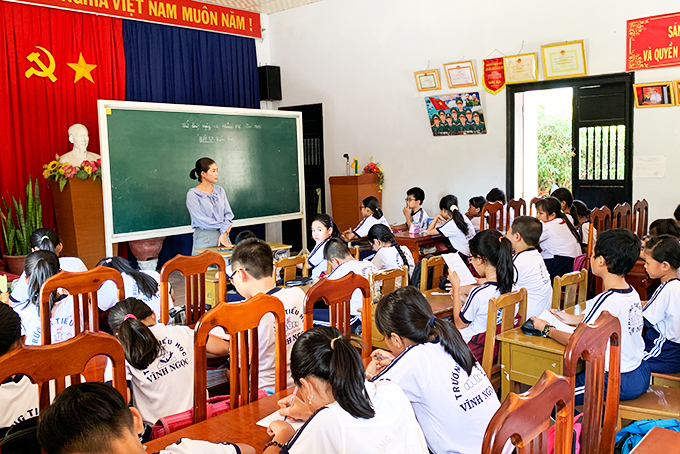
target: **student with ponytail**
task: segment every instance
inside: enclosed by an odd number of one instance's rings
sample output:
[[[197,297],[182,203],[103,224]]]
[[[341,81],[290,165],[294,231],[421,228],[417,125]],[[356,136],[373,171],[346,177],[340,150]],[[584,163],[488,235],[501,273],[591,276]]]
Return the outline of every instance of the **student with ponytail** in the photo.
[[[430,452],[437,454],[456,453],[471,454],[480,452],[485,431],[491,418],[501,405],[488,378],[454,325],[449,322],[435,317],[428,302],[417,288],[409,286],[395,290],[382,298],[377,305],[375,315],[376,325],[391,352],[377,350],[372,353],[372,361],[367,368],[367,376],[376,374],[371,380],[387,379],[399,385],[411,402],[419,423],[423,430]]]
[[[586,253],[590,227],[591,229],[590,216],[591,211],[583,201],[579,200],[574,200],[571,206],[571,215],[575,222],[574,226],[578,235],[580,244],[584,253],[585,251]],[[597,235],[597,231],[593,230],[593,241],[596,241]]]
[[[561,276],[572,271],[574,258],[582,254],[579,235],[562,211],[561,203],[556,197],[548,197],[536,201],[536,216],[543,224],[543,231],[541,235],[539,244],[542,254],[552,282],[555,276]]]
[[[340,231],[333,221],[330,215],[326,214],[317,214],[314,219],[311,226],[312,237],[315,242],[315,246],[307,258],[308,265],[312,272],[311,276],[316,279],[327,271],[327,262],[324,257],[324,248],[330,238],[338,238],[340,235]]]
[[[354,230],[349,229],[344,232],[344,237],[348,240],[365,237],[372,226],[378,224],[383,224],[392,230],[384,216],[377,198],[372,196],[370,196],[363,199],[360,209],[363,218]]]
[[[291,357],[291,373],[298,390],[291,406],[291,398],[287,397],[279,401],[281,415],[307,422],[296,432],[286,421],[273,421],[267,430],[274,438],[264,446],[264,453],[305,453],[326,454],[342,452],[367,454],[392,453],[427,454],[427,448],[423,434],[408,400],[399,386],[388,380],[366,382],[362,360],[355,347],[335,328],[317,326],[303,333],[293,347]]]
[[[410,278],[415,266],[411,251],[407,247],[398,244],[394,235],[389,227],[379,224],[371,227],[368,233],[367,238],[371,244],[373,251],[376,251],[375,255],[371,258],[371,262],[375,265],[378,270],[393,268],[402,268],[405,264],[408,268],[408,273]]]
[[[453,195],[448,194],[441,199],[439,205],[440,211],[431,222],[426,233],[430,235],[442,234],[448,238],[455,252],[459,253],[465,262],[470,254],[469,241],[475,234],[475,230],[470,220],[459,210],[458,203],[458,199]]]
[[[470,242],[471,262],[476,272],[487,281],[472,290],[463,305],[460,296],[460,280],[455,272],[450,272],[449,277],[452,286],[451,291],[451,297],[453,301],[453,319],[463,338],[467,342],[478,361],[482,359],[487,322],[488,308],[488,303],[490,299],[515,290],[512,248],[512,243],[497,230],[483,230],[474,236]]]

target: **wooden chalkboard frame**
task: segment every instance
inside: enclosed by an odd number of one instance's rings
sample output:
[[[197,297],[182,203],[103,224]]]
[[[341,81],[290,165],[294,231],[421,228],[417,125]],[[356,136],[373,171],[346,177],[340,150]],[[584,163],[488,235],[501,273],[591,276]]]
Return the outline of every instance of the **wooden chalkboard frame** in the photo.
[[[299,201],[300,210],[296,212],[267,216],[235,219],[234,226],[243,226],[284,221],[298,219],[305,220],[305,197],[304,164],[302,129],[302,112],[221,107],[178,104],[104,100],[97,100],[100,140],[100,150],[102,166],[102,180],[106,252],[107,256],[113,255],[113,244],[128,241],[191,233],[194,229],[189,225],[126,233],[114,234],[114,227],[108,130],[107,113],[114,109],[154,111],[206,114],[217,114],[262,117],[294,118],[296,122],[297,162],[298,167]],[[305,222],[302,222],[302,236],[303,248],[307,248]]]

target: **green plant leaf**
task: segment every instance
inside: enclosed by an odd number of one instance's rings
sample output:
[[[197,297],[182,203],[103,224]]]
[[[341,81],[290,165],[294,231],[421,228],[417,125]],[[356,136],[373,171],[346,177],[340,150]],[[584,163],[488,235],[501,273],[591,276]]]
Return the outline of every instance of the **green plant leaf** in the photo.
[[[59,180],[59,187],[61,193],[63,190],[63,189],[68,181],[67,179],[63,178]]]
[[[75,175],[79,178],[83,180],[86,180],[89,176],[89,174],[84,170],[78,170],[77,174]]]

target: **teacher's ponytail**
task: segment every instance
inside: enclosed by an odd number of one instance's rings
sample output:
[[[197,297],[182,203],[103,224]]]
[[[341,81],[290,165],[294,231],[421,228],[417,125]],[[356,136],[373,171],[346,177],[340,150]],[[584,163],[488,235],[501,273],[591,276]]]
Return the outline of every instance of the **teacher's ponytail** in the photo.
[[[202,172],[207,172],[212,164],[216,162],[212,159],[207,157],[203,157],[196,161],[195,168],[190,171],[189,175],[191,179],[200,181],[202,180],[201,175]]]

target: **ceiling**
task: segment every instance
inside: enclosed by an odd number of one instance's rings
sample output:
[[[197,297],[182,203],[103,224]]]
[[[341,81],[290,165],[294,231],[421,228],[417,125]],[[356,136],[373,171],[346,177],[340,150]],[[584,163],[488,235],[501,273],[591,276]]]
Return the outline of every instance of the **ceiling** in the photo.
[[[251,11],[264,14],[270,14],[317,2],[322,0],[199,0],[203,2],[215,4],[221,6],[234,8]]]

